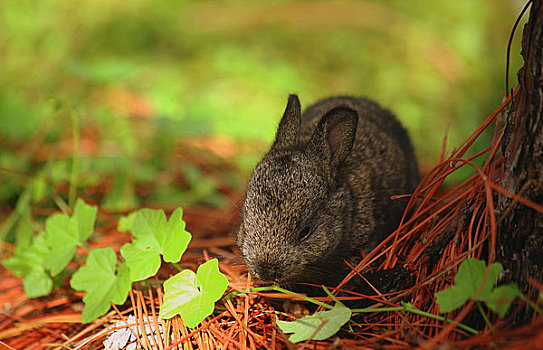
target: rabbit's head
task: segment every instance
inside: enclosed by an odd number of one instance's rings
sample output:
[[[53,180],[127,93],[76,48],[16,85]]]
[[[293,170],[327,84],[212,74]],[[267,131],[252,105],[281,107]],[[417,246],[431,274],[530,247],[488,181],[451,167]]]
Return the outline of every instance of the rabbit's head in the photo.
[[[248,183],[246,199],[243,205],[241,222],[237,237],[237,244],[251,273],[262,280],[285,284],[292,282],[303,282],[324,283],[329,282],[330,271],[339,270],[346,252],[352,250],[349,243],[352,233],[351,220],[352,200],[348,186],[342,177],[345,173],[340,170],[346,157],[350,154],[354,142],[358,118],[357,112],[347,107],[336,107],[323,116],[310,137],[303,137],[300,130],[301,122],[300,104],[297,96],[291,94],[284,114],[279,124],[275,140],[270,150],[256,167]]]

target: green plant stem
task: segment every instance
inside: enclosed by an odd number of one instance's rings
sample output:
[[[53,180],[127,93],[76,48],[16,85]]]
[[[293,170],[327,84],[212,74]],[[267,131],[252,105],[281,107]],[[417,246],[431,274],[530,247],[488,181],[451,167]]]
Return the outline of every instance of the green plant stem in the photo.
[[[321,285],[324,290],[330,298],[332,298],[335,302],[343,305],[344,304],[340,302],[335,295],[333,295],[327,287],[323,285]]]
[[[472,334],[478,334],[478,331],[468,326],[450,319],[448,319],[442,316],[436,315],[416,309],[406,303],[402,303],[402,306],[398,307],[367,308],[357,309],[350,309],[354,313],[363,313],[384,312],[403,311],[412,313],[444,322],[453,323],[459,328],[464,330]],[[333,307],[317,300],[282,288],[276,285],[271,285],[273,286],[251,288],[250,292],[272,291],[276,291],[296,296],[304,300],[323,307],[327,309],[332,309]],[[242,294],[242,292],[233,292],[228,295],[228,298],[238,294]]]
[[[72,210],[75,204],[77,185],[77,181],[79,173],[80,154],[79,153],[80,134],[79,125],[79,115],[74,111],[70,111],[70,115],[72,119],[73,143],[73,148],[72,167],[70,176],[69,197],[69,206]]]
[[[4,222],[0,229],[0,240],[5,241],[8,234],[11,230],[16,224],[23,215],[25,208],[29,208],[31,199],[31,186],[28,186],[23,192],[20,196],[15,207],[15,209],[10,215]]]
[[[535,303],[531,300],[527,298],[524,294],[519,291],[518,296],[519,298],[525,302],[537,312],[538,314],[543,315],[543,309],[542,309]]]
[[[422,316],[434,319],[439,321],[451,323],[455,323],[457,327],[462,329],[470,333],[474,334],[478,334],[478,331],[468,326],[458,322],[446,318],[442,316],[436,315],[413,308],[410,304],[404,303],[402,301],[402,306],[398,307],[369,308],[361,309],[352,309],[351,311],[354,313],[386,312],[395,311],[404,311],[413,313]]]
[[[287,294],[294,295],[299,297],[307,301],[323,307],[328,309],[332,309],[333,307],[332,306],[301,294],[296,293],[282,288],[276,285],[272,286],[274,288],[273,290]]]
[[[68,204],[56,193],[53,192],[51,195],[52,200],[54,201],[57,206],[63,213],[68,215],[70,212]]]
[[[271,285],[273,286],[261,287],[252,288],[248,291],[251,292],[274,291],[280,292],[285,294],[294,295],[304,300],[323,307],[327,309],[332,309],[333,307],[327,304],[306,296],[302,294],[296,293],[282,288],[276,285]],[[229,293],[227,297],[230,298],[234,296],[240,294],[244,293],[235,291],[230,293]]]
[[[479,311],[481,315],[487,326],[488,326],[492,333],[495,333],[495,329],[492,324],[488,318],[481,305],[481,303],[477,302],[476,304]]]

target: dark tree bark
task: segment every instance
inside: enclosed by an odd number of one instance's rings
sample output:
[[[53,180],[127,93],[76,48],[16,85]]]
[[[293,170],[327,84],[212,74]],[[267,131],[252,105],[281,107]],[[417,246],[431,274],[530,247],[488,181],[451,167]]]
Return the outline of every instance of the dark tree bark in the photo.
[[[502,184],[506,189],[539,204],[543,204],[543,11],[542,0],[534,0],[531,6],[529,21],[524,28],[522,42],[522,54],[525,64],[518,72],[519,86],[518,94],[513,101],[508,117],[503,145],[503,152],[505,159],[505,169]],[[529,282],[529,276],[539,282],[543,281],[543,214],[518,203],[513,203],[512,199],[501,195],[498,201],[499,217],[501,221],[498,231],[497,259],[505,266],[505,281],[515,281],[522,291],[533,300],[537,297],[537,290]],[[522,324],[530,321],[533,311],[525,307],[515,309],[515,321]]]

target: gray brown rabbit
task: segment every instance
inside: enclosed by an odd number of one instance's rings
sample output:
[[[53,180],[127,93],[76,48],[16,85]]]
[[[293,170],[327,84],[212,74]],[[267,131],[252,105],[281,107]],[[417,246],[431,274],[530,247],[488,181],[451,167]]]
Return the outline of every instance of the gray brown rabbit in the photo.
[[[411,143],[405,130],[392,114],[375,103],[362,98],[336,97],[323,100],[310,107],[302,114],[297,95],[290,95],[271,148],[254,170],[248,182],[246,198],[243,205],[240,226],[237,236],[237,245],[250,272],[262,280],[285,285],[298,282],[332,285],[343,278],[349,270],[344,260],[355,263],[361,259],[361,250],[368,253],[396,228],[402,216],[407,200],[391,200],[390,196],[411,193],[418,182],[417,163]]]

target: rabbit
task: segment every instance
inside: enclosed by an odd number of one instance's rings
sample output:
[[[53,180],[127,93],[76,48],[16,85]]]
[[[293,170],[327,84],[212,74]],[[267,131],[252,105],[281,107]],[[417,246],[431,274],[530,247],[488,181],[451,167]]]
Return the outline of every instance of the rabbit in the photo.
[[[240,225],[236,239],[236,244],[251,274],[263,281],[289,286],[301,282],[330,285],[343,279],[350,270],[345,260],[355,264],[362,259],[361,250],[367,254],[398,226],[408,199],[391,200],[391,196],[412,193],[419,179],[415,154],[407,132],[389,111],[366,99],[349,97],[334,97],[323,100],[311,106],[302,115],[299,98],[291,94],[271,148],[254,169],[247,184],[247,192],[241,211]]]

